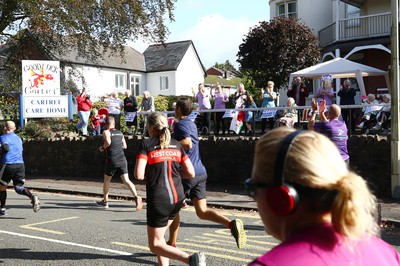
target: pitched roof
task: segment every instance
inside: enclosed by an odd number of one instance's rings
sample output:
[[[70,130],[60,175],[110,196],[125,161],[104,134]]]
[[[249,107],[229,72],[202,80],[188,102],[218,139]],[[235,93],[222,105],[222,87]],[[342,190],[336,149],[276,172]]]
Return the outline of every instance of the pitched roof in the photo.
[[[124,46],[124,51],[121,57],[118,51],[113,53],[110,49],[102,51],[103,56],[95,59],[96,60],[91,60],[87,58],[83,58],[78,56],[77,50],[73,49],[69,49],[63,52],[63,54],[53,53],[53,56],[57,59],[61,61],[79,64],[98,66],[113,68],[126,69],[138,71],[146,71],[145,67],[144,58],[143,54],[142,54],[133,48],[129,46]]]
[[[202,67],[204,69],[196,50],[191,40],[186,41],[182,41],[169,43],[159,44],[150,45],[143,53],[145,58],[146,68],[147,72],[166,71],[172,71],[177,70],[178,67],[185,54],[191,45],[193,45],[196,55],[199,60]]]

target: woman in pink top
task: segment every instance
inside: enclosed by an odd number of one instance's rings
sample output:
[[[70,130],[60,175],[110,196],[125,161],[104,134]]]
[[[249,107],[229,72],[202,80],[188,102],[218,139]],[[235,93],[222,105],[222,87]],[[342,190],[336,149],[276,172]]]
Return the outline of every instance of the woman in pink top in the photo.
[[[252,178],[247,180],[246,184],[249,194],[255,198],[259,212],[267,233],[283,242],[250,263],[251,266],[264,265],[302,265],[310,266],[319,265],[386,265],[391,266],[400,265],[400,255],[394,248],[379,238],[379,227],[377,221],[377,202],[375,197],[370,191],[364,179],[349,169],[334,144],[327,137],[313,131],[297,131],[285,127],[281,127],[264,134],[256,144]]]

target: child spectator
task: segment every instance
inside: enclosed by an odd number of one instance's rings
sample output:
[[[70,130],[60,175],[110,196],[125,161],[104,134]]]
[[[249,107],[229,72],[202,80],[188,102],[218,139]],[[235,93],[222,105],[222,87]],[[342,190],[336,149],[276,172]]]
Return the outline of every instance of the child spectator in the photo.
[[[94,136],[101,135],[101,120],[105,118],[105,115],[99,115],[98,111],[97,109],[93,109],[93,114],[91,118],[92,131],[92,135]]]
[[[245,116],[245,125],[247,129],[248,135],[251,136],[253,135],[252,124],[254,118],[253,111],[246,111]],[[257,108],[256,104],[254,101],[252,96],[248,96],[245,102],[245,108]]]

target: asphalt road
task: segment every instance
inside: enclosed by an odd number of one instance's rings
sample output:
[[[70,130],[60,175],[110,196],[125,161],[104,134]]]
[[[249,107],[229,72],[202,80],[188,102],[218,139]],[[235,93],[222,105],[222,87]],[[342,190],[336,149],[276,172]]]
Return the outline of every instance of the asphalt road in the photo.
[[[37,214],[32,211],[29,200],[8,189],[8,215],[0,218],[0,264],[7,265],[133,265],[157,265],[156,258],[148,249],[147,240],[145,209],[139,212],[134,211],[134,202],[111,200],[109,209],[102,209],[95,206],[94,202],[96,198],[48,193],[40,193],[42,208]],[[178,247],[189,253],[203,251],[207,256],[207,265],[231,266],[244,265],[279,243],[265,233],[260,219],[257,212],[250,211],[218,210],[230,218],[241,218],[244,222],[248,237],[248,246],[244,249],[238,250],[229,230],[222,226],[209,222],[199,220],[195,214],[192,206],[181,211],[182,222],[179,236]],[[382,230],[382,238],[400,251],[400,229],[390,225]],[[184,265],[179,262],[171,261],[171,265]]]
[[[146,219],[146,211],[135,212],[134,203],[129,201],[110,201],[110,209],[102,209],[95,206],[94,198],[45,193],[40,193],[42,208],[37,214],[32,211],[29,199],[16,194],[13,190],[8,190],[7,210],[9,214],[0,218],[0,264],[7,265],[143,265],[156,265],[156,258],[149,250],[147,244]],[[230,218],[238,217],[244,221],[248,236],[248,246],[244,249],[238,250],[235,243],[228,229],[213,223],[199,220],[195,214],[192,206],[181,211],[181,228],[179,236],[178,247],[189,253],[200,251],[205,252],[208,265],[230,266],[245,265],[253,259],[278,243],[275,239],[265,234],[260,218],[256,212],[228,210],[219,210]],[[171,261],[171,265],[184,265],[179,262]]]

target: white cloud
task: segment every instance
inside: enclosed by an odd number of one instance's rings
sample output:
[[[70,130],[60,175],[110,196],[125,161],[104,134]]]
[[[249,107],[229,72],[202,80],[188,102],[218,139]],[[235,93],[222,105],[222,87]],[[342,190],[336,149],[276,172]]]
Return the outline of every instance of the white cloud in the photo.
[[[241,18],[229,19],[219,14],[205,16],[200,18],[195,25],[181,32],[174,32],[171,28],[171,33],[167,41],[168,42],[187,40],[192,40],[203,64],[206,69],[214,65],[216,62],[223,63],[227,60],[237,68],[238,64],[236,61],[237,57],[236,56],[239,50],[239,45],[242,43],[245,36],[253,26],[257,26],[262,19],[252,21],[247,18]],[[140,52],[143,52],[150,45],[140,40],[134,43],[129,44]]]
[[[227,59],[236,67],[239,65],[236,61],[236,55],[242,42],[244,37],[249,31],[251,27],[255,26],[258,22],[248,20],[244,18],[230,19],[224,17],[219,14],[214,14],[200,18],[198,22],[193,27],[188,29],[183,33],[177,34],[172,33],[171,37],[174,41],[183,40],[192,40],[200,57],[204,66],[207,68],[211,67],[215,62],[224,63]]]

